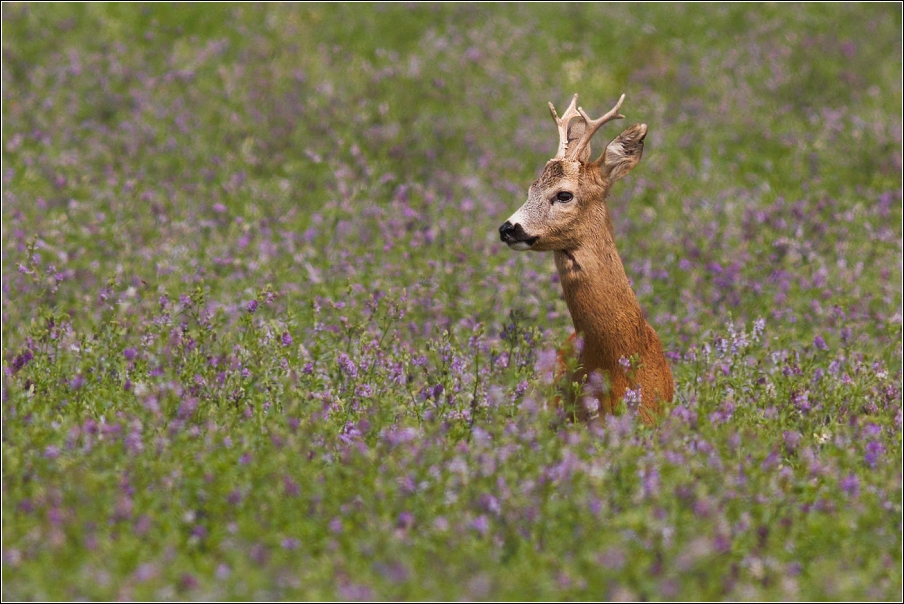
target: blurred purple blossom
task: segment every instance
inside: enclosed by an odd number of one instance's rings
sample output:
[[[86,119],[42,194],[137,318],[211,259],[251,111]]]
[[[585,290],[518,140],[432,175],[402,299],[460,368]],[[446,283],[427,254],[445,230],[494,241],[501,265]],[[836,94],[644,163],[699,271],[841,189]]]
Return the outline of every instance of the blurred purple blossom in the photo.
[[[860,490],[859,480],[855,473],[852,472],[840,480],[839,485],[844,492],[853,497],[857,497]]]
[[[490,525],[490,521],[486,515],[481,514],[473,520],[470,525],[472,529],[473,529],[483,536],[489,531]]]
[[[864,456],[865,461],[869,467],[874,468],[885,453],[887,448],[881,442],[873,440],[867,443],[865,457]]]
[[[297,539],[293,537],[285,537],[281,542],[281,547],[286,550],[297,550],[301,546],[301,542]]]
[[[328,525],[330,530],[334,534],[338,534],[342,533],[343,529],[342,521],[338,518],[335,517],[330,520]]]
[[[631,360],[624,356],[620,357],[618,362],[625,374],[627,374],[631,368]]]
[[[639,384],[635,389],[628,388],[625,393],[624,399],[627,409],[633,413],[638,410],[642,401],[642,396],[641,387]]]
[[[12,372],[16,373],[26,366],[28,363],[34,359],[33,353],[29,350],[25,350],[25,351],[15,356],[11,364]]]
[[[300,493],[300,487],[298,483],[289,476],[284,476],[283,479],[284,492],[286,496],[291,497],[297,497]]]
[[[415,517],[411,512],[407,511],[402,511],[398,516],[396,523],[397,528],[403,529],[407,530],[412,528],[415,523]]]
[[[347,354],[343,352],[339,356],[337,360],[339,366],[346,375],[351,379],[357,378],[358,373],[358,369],[356,365]]]

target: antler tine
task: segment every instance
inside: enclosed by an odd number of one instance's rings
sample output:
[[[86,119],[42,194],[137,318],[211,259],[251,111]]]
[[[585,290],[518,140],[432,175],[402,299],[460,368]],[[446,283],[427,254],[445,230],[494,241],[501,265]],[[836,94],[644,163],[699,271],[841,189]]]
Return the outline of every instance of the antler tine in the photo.
[[[559,134],[559,145],[555,159],[564,159],[568,148],[568,126],[571,120],[582,116],[576,108],[578,94],[575,94],[570,104],[560,119],[552,102],[549,102],[550,111],[557,125]]]
[[[570,151],[569,156],[573,159],[578,157],[583,149],[589,144],[590,140],[599,127],[609,121],[616,119],[624,119],[624,116],[618,113],[619,110],[625,98],[623,93],[615,106],[611,110],[601,117],[596,120],[591,120],[582,108],[576,109],[585,122],[585,128],[577,145]]]

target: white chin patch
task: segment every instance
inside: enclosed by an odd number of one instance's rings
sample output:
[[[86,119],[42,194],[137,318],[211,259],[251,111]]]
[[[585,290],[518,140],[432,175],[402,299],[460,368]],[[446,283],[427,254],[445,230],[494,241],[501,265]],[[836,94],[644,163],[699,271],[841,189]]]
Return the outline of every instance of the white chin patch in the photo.
[[[531,245],[526,242],[521,241],[519,242],[509,243],[508,246],[512,249],[518,251],[525,251],[530,249]]]

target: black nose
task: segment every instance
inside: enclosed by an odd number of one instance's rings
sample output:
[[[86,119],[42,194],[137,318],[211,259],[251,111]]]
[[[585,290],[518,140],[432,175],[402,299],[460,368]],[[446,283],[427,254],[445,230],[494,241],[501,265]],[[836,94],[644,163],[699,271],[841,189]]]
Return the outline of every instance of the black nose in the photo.
[[[499,232],[503,241],[506,241],[505,237],[507,235],[511,236],[515,230],[515,226],[510,223],[510,221],[506,221],[501,227],[500,225]]]

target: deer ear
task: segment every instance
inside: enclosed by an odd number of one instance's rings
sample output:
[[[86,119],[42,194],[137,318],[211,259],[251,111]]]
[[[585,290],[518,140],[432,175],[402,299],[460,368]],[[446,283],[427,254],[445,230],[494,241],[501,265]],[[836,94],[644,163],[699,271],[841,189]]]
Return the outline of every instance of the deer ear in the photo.
[[[632,170],[639,162],[642,156],[644,140],[647,130],[646,124],[634,124],[609,143],[604,152],[596,162],[599,166],[602,173],[609,181],[614,181],[624,176]]]

